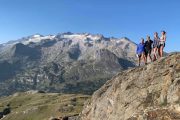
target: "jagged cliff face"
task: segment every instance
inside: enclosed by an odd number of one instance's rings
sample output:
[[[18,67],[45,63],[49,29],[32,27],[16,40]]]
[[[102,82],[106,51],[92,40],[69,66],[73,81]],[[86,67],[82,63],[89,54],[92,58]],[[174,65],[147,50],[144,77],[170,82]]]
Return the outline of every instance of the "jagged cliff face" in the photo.
[[[124,71],[118,74],[110,80],[98,90],[93,94],[92,98],[85,106],[83,111],[81,115],[81,120],[180,120],[180,53],[175,53],[168,56],[146,66],[140,67],[135,68]]]
[[[95,35],[84,33],[82,34],[65,33],[54,36],[52,35],[47,36],[35,35],[23,38],[19,40],[9,42],[5,44],[0,45],[0,82],[1,86],[0,91],[0,95],[8,95],[18,91],[24,91],[33,89],[36,90],[41,90],[49,92],[79,93],[90,94],[96,90],[102,85],[109,79],[118,72],[126,69],[130,67],[134,67],[136,58],[135,55],[136,44],[126,38],[119,39],[113,38],[106,38],[101,35]]]

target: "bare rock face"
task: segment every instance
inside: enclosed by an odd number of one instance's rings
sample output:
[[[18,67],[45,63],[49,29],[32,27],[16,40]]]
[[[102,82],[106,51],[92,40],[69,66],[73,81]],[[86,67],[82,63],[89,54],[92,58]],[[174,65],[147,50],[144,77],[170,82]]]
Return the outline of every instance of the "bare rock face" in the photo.
[[[82,112],[81,117],[82,120],[180,120],[180,53],[174,53],[164,58],[162,58],[153,63],[146,65],[148,66],[139,67],[127,70],[118,74],[110,80],[98,90],[93,94],[92,98],[85,106]]]
[[[135,67],[137,58],[135,52],[136,48],[136,44],[127,38],[107,38],[102,35],[95,34],[81,33],[61,33],[56,35],[52,35],[44,36],[38,34],[31,36],[25,37],[21,39],[9,42],[4,44],[0,44],[0,85],[1,83],[0,92],[0,96],[10,95],[16,93],[16,92],[34,90],[50,92],[75,93],[88,94],[92,94],[96,90],[100,88],[105,82],[111,78],[120,71],[124,70],[130,67]]]

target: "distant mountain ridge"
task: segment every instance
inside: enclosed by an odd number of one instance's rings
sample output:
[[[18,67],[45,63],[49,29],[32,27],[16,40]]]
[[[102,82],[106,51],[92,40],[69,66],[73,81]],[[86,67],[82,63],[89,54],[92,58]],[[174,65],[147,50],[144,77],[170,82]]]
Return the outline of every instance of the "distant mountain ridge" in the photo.
[[[0,83],[2,87],[1,90],[0,95],[8,95],[18,91],[37,90],[42,90],[52,92],[75,93],[79,93],[90,94],[97,89],[102,85],[115,74],[120,71],[135,66],[136,56],[135,54],[136,44],[127,38],[126,37],[118,39],[119,38],[107,38],[102,35],[98,34],[80,33],[69,33],[62,33],[55,35],[49,35],[45,36],[38,34],[30,36],[17,40],[5,43],[0,45]]]

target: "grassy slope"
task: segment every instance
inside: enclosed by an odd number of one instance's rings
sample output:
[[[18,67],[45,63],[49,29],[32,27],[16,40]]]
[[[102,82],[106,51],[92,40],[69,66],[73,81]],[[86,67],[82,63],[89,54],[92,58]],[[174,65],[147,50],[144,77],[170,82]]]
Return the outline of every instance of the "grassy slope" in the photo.
[[[0,111],[2,111],[9,103],[12,110],[10,114],[6,116],[3,120],[47,120],[51,117],[57,117],[66,115],[70,115],[79,114],[81,111],[84,103],[88,98],[89,100],[89,96],[85,95],[62,94],[54,93],[33,93],[35,94],[29,93],[19,93],[12,96],[1,98],[0,99]]]

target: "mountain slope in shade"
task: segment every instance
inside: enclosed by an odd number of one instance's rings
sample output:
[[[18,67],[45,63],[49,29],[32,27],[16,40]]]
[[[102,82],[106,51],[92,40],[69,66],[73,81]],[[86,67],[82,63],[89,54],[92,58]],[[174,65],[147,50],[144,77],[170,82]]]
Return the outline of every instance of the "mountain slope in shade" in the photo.
[[[85,106],[81,115],[81,120],[180,120],[180,53],[174,53],[170,55],[146,66],[134,68],[121,72],[115,76],[104,85],[98,90],[94,93],[91,99]]]
[[[41,90],[49,92],[77,93],[90,94],[96,90],[115,74],[120,71],[135,66],[136,56],[135,54],[136,44],[126,38],[116,39],[118,38],[107,38],[100,34],[95,35],[87,33],[78,34],[70,33],[63,33],[55,36],[51,35],[45,36],[39,35],[39,34],[30,36],[14,41],[6,43],[1,45],[0,60],[0,83],[2,87],[0,89],[1,90],[0,95],[8,95],[18,91],[37,90]]]

